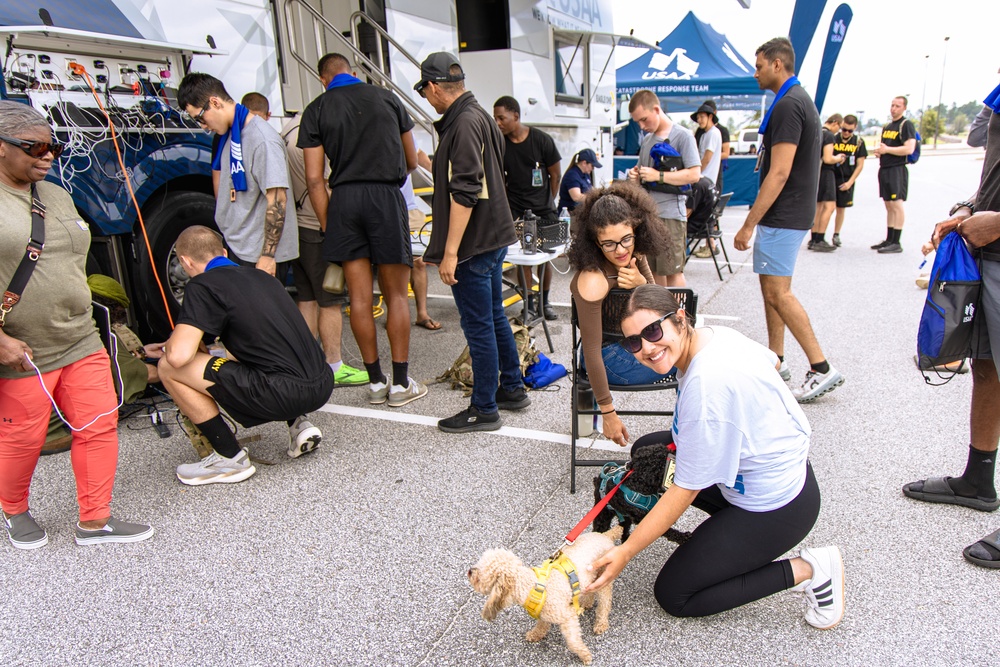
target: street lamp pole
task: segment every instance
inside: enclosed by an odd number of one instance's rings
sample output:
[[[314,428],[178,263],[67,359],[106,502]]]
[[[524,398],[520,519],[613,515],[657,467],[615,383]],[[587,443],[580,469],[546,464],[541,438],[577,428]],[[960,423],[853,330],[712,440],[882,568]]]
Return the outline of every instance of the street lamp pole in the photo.
[[[923,120],[926,103],[926,88],[929,65],[929,53],[925,57],[925,75],[923,83],[923,88],[921,104],[921,111],[919,120],[921,130],[923,127]]]
[[[939,92],[939,102],[937,110],[937,119],[935,129],[934,149],[936,150],[938,141],[938,138],[941,122],[943,91],[946,64],[947,48],[950,37],[946,36],[944,39],[945,44],[942,68],[942,74]]]

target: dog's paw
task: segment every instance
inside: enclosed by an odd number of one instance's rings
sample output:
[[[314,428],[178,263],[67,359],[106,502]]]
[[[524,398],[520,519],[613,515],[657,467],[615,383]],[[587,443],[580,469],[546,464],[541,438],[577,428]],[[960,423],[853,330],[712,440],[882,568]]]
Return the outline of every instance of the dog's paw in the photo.
[[[525,636],[526,641],[534,643],[541,641],[547,633],[547,631],[541,631],[537,627],[528,631]]]
[[[580,650],[574,651],[584,665],[590,665],[592,662],[592,656],[590,651],[585,646]]]
[[[599,635],[604,633],[608,630],[610,626],[608,620],[596,620],[593,629],[594,634]]]

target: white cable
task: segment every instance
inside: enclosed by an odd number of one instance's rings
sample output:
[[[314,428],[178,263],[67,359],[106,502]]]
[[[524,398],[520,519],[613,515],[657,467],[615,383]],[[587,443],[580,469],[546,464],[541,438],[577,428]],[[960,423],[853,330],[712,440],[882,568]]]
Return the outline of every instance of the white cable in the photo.
[[[111,332],[112,348],[112,358],[116,373],[118,384],[121,388],[121,397],[114,409],[98,415],[89,423],[81,427],[77,428],[71,425],[66,419],[47,388],[42,377],[42,373],[26,353],[24,356],[30,366],[34,369],[43,390],[61,421],[71,430],[75,432],[80,432],[92,426],[95,422],[104,417],[117,412],[124,402],[124,389],[121,377],[120,367],[117,360],[118,342],[117,337]]]

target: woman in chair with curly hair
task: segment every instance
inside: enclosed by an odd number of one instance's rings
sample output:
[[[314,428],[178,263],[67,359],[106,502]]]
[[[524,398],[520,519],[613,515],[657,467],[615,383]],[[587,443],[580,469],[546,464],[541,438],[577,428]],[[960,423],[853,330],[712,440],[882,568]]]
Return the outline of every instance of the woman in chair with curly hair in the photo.
[[[603,435],[623,447],[630,441],[628,431],[615,411],[608,383],[627,385],[652,383],[667,377],[647,368],[616,344],[603,346],[603,302],[613,288],[631,289],[654,281],[646,257],[664,252],[668,245],[667,233],[658,216],[655,202],[647,193],[631,183],[620,181],[603,188],[591,190],[574,212],[574,237],[568,253],[570,263],[576,272],[571,281],[570,288],[577,310],[585,366],[594,395],[603,416]]]

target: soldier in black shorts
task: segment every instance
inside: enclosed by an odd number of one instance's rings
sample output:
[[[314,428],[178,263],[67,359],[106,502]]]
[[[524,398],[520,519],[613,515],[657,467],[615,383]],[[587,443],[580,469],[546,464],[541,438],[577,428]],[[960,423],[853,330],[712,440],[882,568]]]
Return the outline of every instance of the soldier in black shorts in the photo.
[[[870,247],[882,254],[901,253],[900,237],[904,222],[904,203],[907,197],[908,183],[907,158],[916,149],[916,130],[912,122],[904,118],[903,114],[907,107],[907,98],[901,96],[893,98],[890,110],[893,120],[882,128],[881,143],[872,154],[880,158],[879,185],[880,196],[884,200],[887,213],[887,238],[883,241]]]
[[[833,245],[839,247],[841,244],[840,233],[844,222],[846,209],[853,206],[854,185],[862,170],[867,156],[867,150],[864,142],[856,133],[858,121],[856,116],[849,114],[842,121],[840,131],[835,137],[834,148],[834,155],[846,155],[846,160],[840,164],[835,173],[836,178],[837,192],[835,227],[833,238]]]
[[[820,175],[817,196],[817,207],[810,239],[807,248],[819,252],[832,252],[838,247],[826,241],[825,235],[830,219],[834,212],[836,200],[836,171],[846,157],[834,154],[835,132],[839,131],[842,118],[841,114],[834,114],[826,120],[821,131],[821,143],[822,147]]]
[[[147,354],[159,357],[159,376],[180,410],[190,418],[213,446],[214,452],[197,463],[180,465],[177,470],[178,480],[189,485],[239,482],[253,475],[256,470],[221,416],[220,407],[243,426],[250,427],[273,421],[286,421],[289,428],[288,455],[294,458],[317,447],[323,434],[303,416],[325,404],[333,391],[334,377],[316,341],[284,287],[265,272],[237,265],[227,258],[220,236],[206,227],[196,226],[186,229],[177,240],[176,251],[182,267],[191,276],[174,332],[166,343],[145,346]],[[219,338],[235,359],[210,355],[204,341]]]

